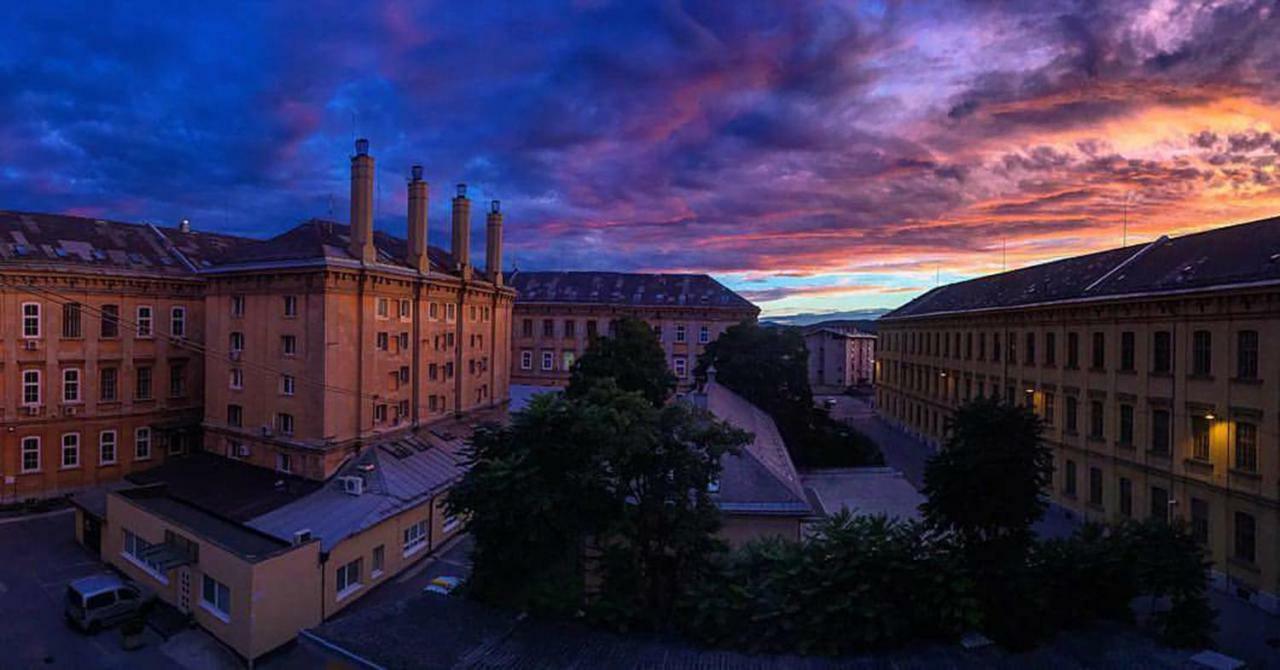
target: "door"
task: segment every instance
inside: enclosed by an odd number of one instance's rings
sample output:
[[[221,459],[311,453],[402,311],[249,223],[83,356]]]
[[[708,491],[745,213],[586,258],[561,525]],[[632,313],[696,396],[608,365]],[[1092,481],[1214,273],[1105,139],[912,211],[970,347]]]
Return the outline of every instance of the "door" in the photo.
[[[84,546],[88,549],[96,556],[100,555],[101,530],[99,520],[88,514],[83,514],[82,535]]]
[[[188,567],[184,566],[178,569],[178,577],[179,581],[178,590],[178,609],[183,613],[188,615],[191,611],[191,573]]]

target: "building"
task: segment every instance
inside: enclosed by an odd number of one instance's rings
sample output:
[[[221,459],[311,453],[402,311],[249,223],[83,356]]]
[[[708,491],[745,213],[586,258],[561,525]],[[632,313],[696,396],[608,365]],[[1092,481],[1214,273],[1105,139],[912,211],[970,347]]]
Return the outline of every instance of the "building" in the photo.
[[[808,368],[809,384],[815,393],[841,393],[853,386],[864,386],[872,383],[874,370],[874,355],[876,336],[853,329],[844,329],[832,327],[815,327],[804,330],[804,340],[809,353]]]
[[[732,325],[757,318],[760,309],[706,274],[645,274],[602,272],[513,272],[508,275],[508,283],[519,292],[512,323],[511,380],[517,384],[565,386],[573,364],[584,352],[595,334],[608,334],[612,321],[627,317],[641,319],[650,324],[661,343],[681,391],[691,388],[697,359],[707,345]]]
[[[1056,451],[1052,499],[1084,518],[1175,517],[1187,520],[1212,557],[1217,584],[1273,612],[1280,610],[1280,454],[1276,447],[1280,424],[1280,351],[1265,343],[1280,339],[1280,217],[1071,258],[936,288],[880,319],[877,404],[882,416],[935,444],[944,440],[948,415],[965,400],[985,395],[1028,405],[1045,418],[1046,438]]]

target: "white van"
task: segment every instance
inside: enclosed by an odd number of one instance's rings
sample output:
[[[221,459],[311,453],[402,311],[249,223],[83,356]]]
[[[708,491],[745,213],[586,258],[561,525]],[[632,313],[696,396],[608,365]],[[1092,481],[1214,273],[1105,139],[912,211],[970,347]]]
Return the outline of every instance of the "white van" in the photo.
[[[91,633],[120,622],[132,616],[151,600],[153,596],[115,576],[109,575],[95,575],[72,581],[67,587],[65,613],[68,622],[81,629]]]

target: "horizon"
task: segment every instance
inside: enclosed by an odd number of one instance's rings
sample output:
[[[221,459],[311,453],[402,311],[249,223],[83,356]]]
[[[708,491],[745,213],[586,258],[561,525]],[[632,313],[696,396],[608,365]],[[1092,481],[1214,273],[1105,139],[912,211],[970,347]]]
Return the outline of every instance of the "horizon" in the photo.
[[[1024,7],[873,3],[778,8],[712,4],[534,3],[513,10],[378,3],[356,8],[322,1],[306,7],[244,5],[233,15],[211,7],[117,12],[111,6],[14,8],[14,36],[1,45],[0,204],[3,208],[175,225],[187,218],[197,230],[266,237],[314,217],[347,218],[348,161],[355,136],[369,137],[377,164],[376,228],[404,237],[404,175],[421,162],[432,185],[431,242],[447,248],[448,194],[463,181],[476,201],[500,199],[507,214],[508,263],[529,269],[707,272],[762,307],[762,318],[895,308],[936,285],[1152,239],[1250,221],[1280,213],[1279,43],[1277,11],[1266,3],[1053,2]]]

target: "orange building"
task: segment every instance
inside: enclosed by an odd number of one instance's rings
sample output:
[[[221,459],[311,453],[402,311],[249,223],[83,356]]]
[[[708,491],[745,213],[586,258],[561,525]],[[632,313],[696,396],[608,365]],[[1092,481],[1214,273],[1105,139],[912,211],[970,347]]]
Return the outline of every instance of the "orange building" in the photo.
[[[609,334],[614,320],[626,317],[642,319],[652,327],[663,348],[681,391],[693,387],[693,370],[704,347],[732,325],[757,318],[760,309],[706,274],[647,274],[604,272],[516,272],[509,274],[508,283],[519,291],[512,323],[510,372],[513,383],[548,386],[566,386],[573,363],[585,352],[592,336]]]

